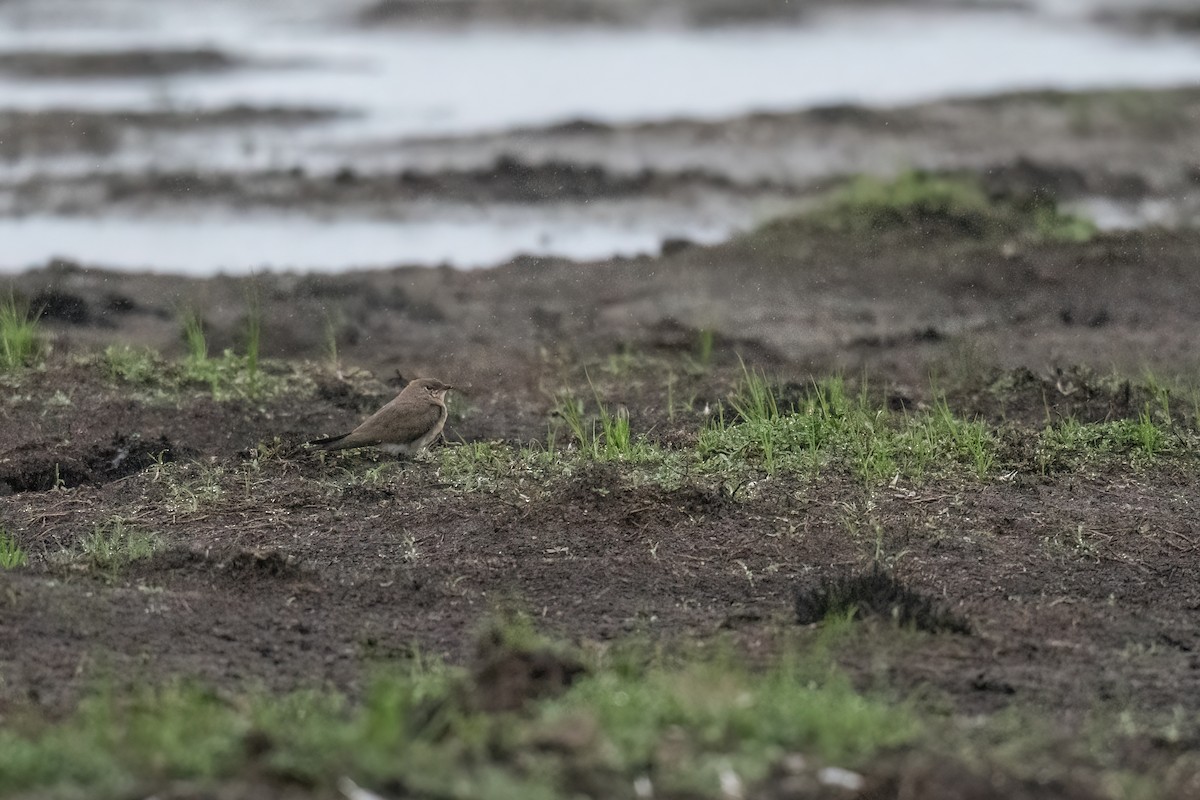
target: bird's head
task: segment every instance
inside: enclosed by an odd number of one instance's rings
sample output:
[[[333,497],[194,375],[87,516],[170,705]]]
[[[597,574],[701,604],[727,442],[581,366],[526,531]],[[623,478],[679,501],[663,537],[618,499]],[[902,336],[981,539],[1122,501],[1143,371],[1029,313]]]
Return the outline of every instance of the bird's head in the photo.
[[[404,390],[405,393],[426,393],[434,400],[439,403],[444,402],[445,396],[447,392],[454,389],[455,387],[435,379],[429,378],[420,378],[412,381]]]

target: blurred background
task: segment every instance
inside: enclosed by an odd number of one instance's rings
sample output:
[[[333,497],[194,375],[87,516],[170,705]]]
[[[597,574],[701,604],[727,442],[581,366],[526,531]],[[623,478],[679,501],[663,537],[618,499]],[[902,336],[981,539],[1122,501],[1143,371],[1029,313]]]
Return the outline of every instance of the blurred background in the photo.
[[[1051,176],[1062,202],[1106,228],[1189,225],[1197,216],[1196,98],[1144,91],[1200,85],[1200,12],[1187,3],[1080,0],[913,0],[909,2],[810,2],[806,0],[297,0],[7,0],[0,4],[0,273],[13,274],[59,260],[90,266],[199,276],[285,270],[340,271],[403,265],[491,268],[522,254],[593,260],[658,252],[665,242],[715,243],[802,207],[844,175],[1031,165]],[[1046,93],[1120,89],[1103,97]]]

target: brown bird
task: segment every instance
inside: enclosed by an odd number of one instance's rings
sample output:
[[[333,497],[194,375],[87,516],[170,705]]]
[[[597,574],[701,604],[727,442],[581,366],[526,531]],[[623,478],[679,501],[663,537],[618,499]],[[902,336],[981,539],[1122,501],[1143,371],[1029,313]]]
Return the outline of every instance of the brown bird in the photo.
[[[328,451],[371,446],[377,446],[392,455],[411,455],[421,450],[437,438],[442,431],[448,415],[445,399],[446,391],[456,388],[435,379],[424,378],[410,381],[396,397],[349,433],[307,442],[311,446]]]

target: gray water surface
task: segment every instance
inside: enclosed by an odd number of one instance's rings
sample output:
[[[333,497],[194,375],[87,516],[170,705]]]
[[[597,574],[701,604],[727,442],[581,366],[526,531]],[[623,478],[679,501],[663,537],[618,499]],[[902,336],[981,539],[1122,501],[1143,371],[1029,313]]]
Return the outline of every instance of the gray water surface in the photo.
[[[838,11],[812,16],[805,25],[726,29],[370,30],[350,25],[346,6],[333,3],[127,2],[88,3],[58,0],[40,5],[22,2],[0,5],[0,51],[91,51],[130,48],[214,48],[246,62],[243,68],[155,77],[34,79],[0,75],[0,108],[29,110],[164,111],[185,114],[237,105],[328,109],[341,115],[327,122],[254,125],[234,130],[142,132],[101,153],[49,155],[0,164],[0,182],[106,171],[136,175],[148,170],[240,171],[300,167],[313,172],[381,167],[379,149],[361,145],[542,126],[575,119],[622,123],[678,118],[713,119],[766,110],[792,110],[837,103],[889,106],[947,97],[1036,88],[1153,87],[1200,82],[1200,46],[1182,37],[1124,35],[1060,10],[1051,16],[1019,11]],[[726,221],[680,224],[696,209],[685,196],[664,212],[624,223],[580,218],[539,222],[534,209],[516,224],[477,207],[474,220],[427,218],[395,224],[342,217],[322,222],[295,215],[217,216],[177,225],[169,216],[102,218],[46,217],[0,220],[0,270],[13,271],[60,254],[99,263],[204,273],[294,267],[335,270],[378,263],[449,263],[470,268],[500,263],[520,251],[591,257],[653,250],[666,235],[711,239],[745,227],[754,217],[744,209]]]

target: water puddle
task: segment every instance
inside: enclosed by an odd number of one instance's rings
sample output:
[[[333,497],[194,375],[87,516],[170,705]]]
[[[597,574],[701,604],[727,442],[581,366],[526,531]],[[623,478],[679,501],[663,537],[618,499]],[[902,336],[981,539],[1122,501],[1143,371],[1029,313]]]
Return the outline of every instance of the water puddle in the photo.
[[[0,164],[0,182],[103,171],[139,175],[151,170],[242,171],[299,167],[313,172],[373,168],[371,146],[426,137],[459,137],[580,119],[624,123],[679,118],[710,119],[839,103],[891,106],[941,98],[1037,88],[1154,87],[1200,82],[1200,47],[1181,37],[1127,35],[1074,16],[998,10],[856,10],[812,14],[805,25],[705,30],[530,29],[368,30],[349,24],[353,11],[336,2],[205,3],[55,0],[0,3],[0,52],[213,48],[248,66],[156,77],[31,79],[0,75],[0,110],[75,109],[113,114],[141,111],[192,113],[235,106],[332,109],[346,114],[335,119],[198,130],[179,124],[122,137],[106,152],[49,154]],[[3,268],[12,271],[58,255],[95,263],[188,272],[273,267],[338,269],[405,263],[450,264],[466,268],[499,263],[520,252],[590,258],[655,250],[665,235],[711,240],[744,226],[745,220],[689,222],[695,206],[680,201],[668,217],[618,223],[582,213],[567,221],[496,216],[389,223],[364,220],[324,222],[274,215],[213,217],[198,222],[182,218],[93,220],[43,217],[0,220]]]
[[[13,109],[65,108],[98,111],[191,111],[234,106],[324,108],[346,111],[348,117],[325,124],[266,126],[248,132],[235,147],[167,149],[160,154],[160,167],[204,166],[207,158],[222,168],[261,167],[263,152],[282,163],[322,167],[322,155],[360,141],[477,134],[584,119],[614,124],[671,118],[716,119],[755,111],[788,110],[838,103],[898,105],[952,96],[982,95],[1017,89],[1161,86],[1200,81],[1200,49],[1189,39],[1126,35],[1078,20],[1047,20],[1035,14],[1011,11],[851,12],[818,14],[809,25],[707,30],[375,30],[279,21],[231,6],[187,24],[170,22],[173,3],[156,4],[160,26],[78,29],[63,27],[0,30],[0,50],[101,50],[128,47],[214,48],[252,64],[242,69],[138,79],[34,80],[0,77],[0,106]]]
[[[1098,196],[1086,197],[1063,205],[1066,211],[1079,214],[1093,221],[1100,230],[1115,230],[1144,228],[1152,226],[1171,227],[1196,226],[1200,221],[1200,193],[1167,198],[1148,198],[1131,200]]]
[[[653,218],[636,222],[589,218],[540,220],[527,215],[496,214],[485,218],[394,222],[356,219],[319,220],[293,215],[260,214],[242,215],[213,214],[199,219],[138,217],[93,219],[52,216],[0,219],[0,273],[12,274],[61,258],[91,266],[200,276],[286,270],[331,272],[410,265],[446,265],[463,269],[497,266],[519,255],[557,256],[583,261],[657,253],[664,238],[682,238],[701,243],[716,243],[736,232],[732,223],[700,223]]]

